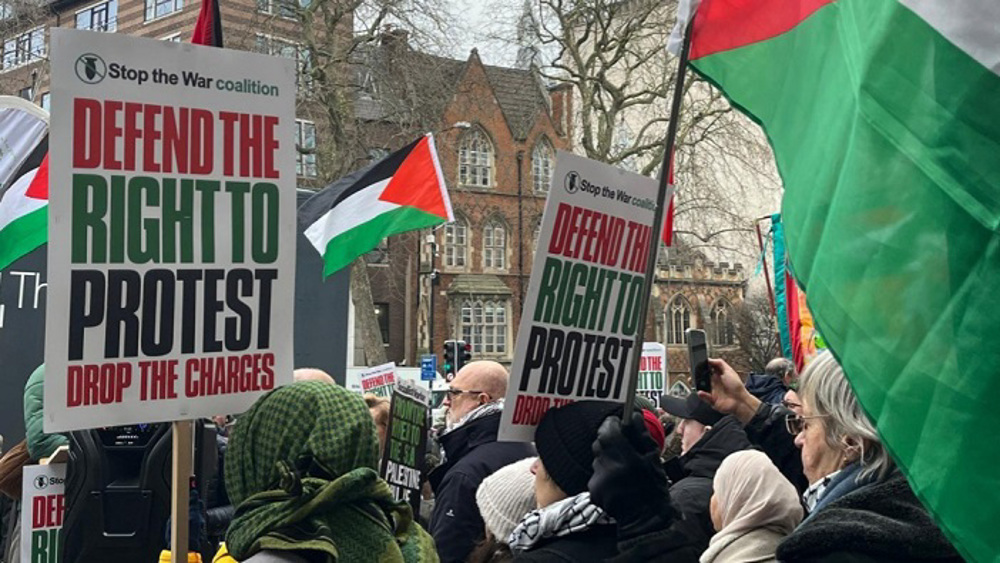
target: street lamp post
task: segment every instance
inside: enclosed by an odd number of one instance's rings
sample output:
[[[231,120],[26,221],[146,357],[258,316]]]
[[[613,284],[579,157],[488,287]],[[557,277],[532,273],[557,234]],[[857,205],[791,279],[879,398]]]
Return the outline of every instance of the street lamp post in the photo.
[[[429,284],[428,337],[429,353],[436,353],[433,340],[434,334],[435,284],[437,284],[439,271],[435,268],[435,259],[437,252],[437,245],[435,240],[435,236],[432,231],[426,237],[426,243],[429,249],[429,271],[424,272],[430,276]]]

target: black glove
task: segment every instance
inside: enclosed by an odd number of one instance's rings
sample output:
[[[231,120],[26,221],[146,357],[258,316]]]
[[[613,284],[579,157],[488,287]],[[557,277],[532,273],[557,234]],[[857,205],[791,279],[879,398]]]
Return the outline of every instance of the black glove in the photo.
[[[235,507],[231,505],[226,505],[205,510],[205,525],[208,537],[223,537],[225,534],[235,514]]]
[[[633,411],[631,424],[623,425],[621,420],[615,416],[608,417],[599,428],[597,440],[593,444],[594,459],[593,464],[594,473],[588,484],[592,501],[603,509],[617,521],[619,539],[623,540],[652,532],[669,528],[674,518],[674,512],[669,499],[669,485],[659,459],[658,449],[645,427],[642,415]]]

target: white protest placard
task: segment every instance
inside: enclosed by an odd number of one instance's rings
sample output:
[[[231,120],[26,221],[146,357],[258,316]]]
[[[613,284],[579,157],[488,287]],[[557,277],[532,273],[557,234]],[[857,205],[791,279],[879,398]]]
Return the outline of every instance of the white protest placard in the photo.
[[[20,561],[27,563],[39,562],[58,563],[61,559],[60,539],[65,507],[65,487],[66,463],[44,465],[32,465],[23,467],[20,550]]]
[[[395,370],[396,366],[394,362],[390,362],[369,369],[362,372],[360,376],[362,393],[370,393],[382,397],[391,397],[397,381]]]
[[[49,277],[46,332],[45,431],[50,432],[105,426],[166,421],[242,412],[265,392],[292,380],[292,333],[296,240],[295,105],[295,65],[286,59],[223,49],[64,29],[51,30],[52,97],[48,267]]]
[[[663,344],[655,342],[644,342],[639,368],[637,386],[637,392],[648,397],[657,405],[660,396],[666,393],[667,375],[666,364],[667,366],[666,348]]]
[[[531,441],[541,416],[548,410],[579,399],[626,401],[629,360],[635,352],[635,333],[644,325],[645,311],[639,311],[654,216],[657,181],[564,152],[559,152],[543,219],[527,295],[522,314],[500,430],[500,441]]]

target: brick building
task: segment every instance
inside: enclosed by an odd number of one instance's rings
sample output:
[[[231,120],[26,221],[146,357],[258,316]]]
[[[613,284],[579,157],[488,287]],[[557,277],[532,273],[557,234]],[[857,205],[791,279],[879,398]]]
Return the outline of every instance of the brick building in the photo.
[[[427,55],[409,48],[402,33],[393,34],[381,44],[378,62],[360,65],[364,72],[389,64],[399,72],[384,72],[393,82],[381,87],[377,76],[370,95],[363,90],[357,112],[373,130],[388,119],[382,105],[417,98],[425,130],[436,130],[437,147],[457,221],[434,229],[390,238],[382,250],[369,256],[369,271],[375,305],[390,361],[414,366],[420,353],[441,353],[445,339],[463,339],[471,344],[474,359],[494,359],[508,365],[512,359],[514,340],[534,255],[534,247],[557,149],[568,150],[571,107],[567,88],[547,89],[534,69],[518,69],[484,65],[474,49],[465,61]],[[365,363],[360,344],[355,343],[355,364]],[[393,139],[389,145],[401,144],[419,132],[412,130],[405,139]],[[403,130],[398,125],[382,132]]]

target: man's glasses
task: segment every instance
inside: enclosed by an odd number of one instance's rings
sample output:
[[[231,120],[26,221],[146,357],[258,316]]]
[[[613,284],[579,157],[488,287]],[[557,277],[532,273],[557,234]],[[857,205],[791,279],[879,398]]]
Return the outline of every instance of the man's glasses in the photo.
[[[785,417],[786,428],[789,434],[795,436],[803,432],[807,427],[807,421],[811,419],[824,418],[830,415],[825,415],[803,416],[795,414],[790,414]]]
[[[446,392],[449,397],[453,399],[463,394],[467,394],[476,395],[485,392],[480,390],[465,390],[450,388]]]

